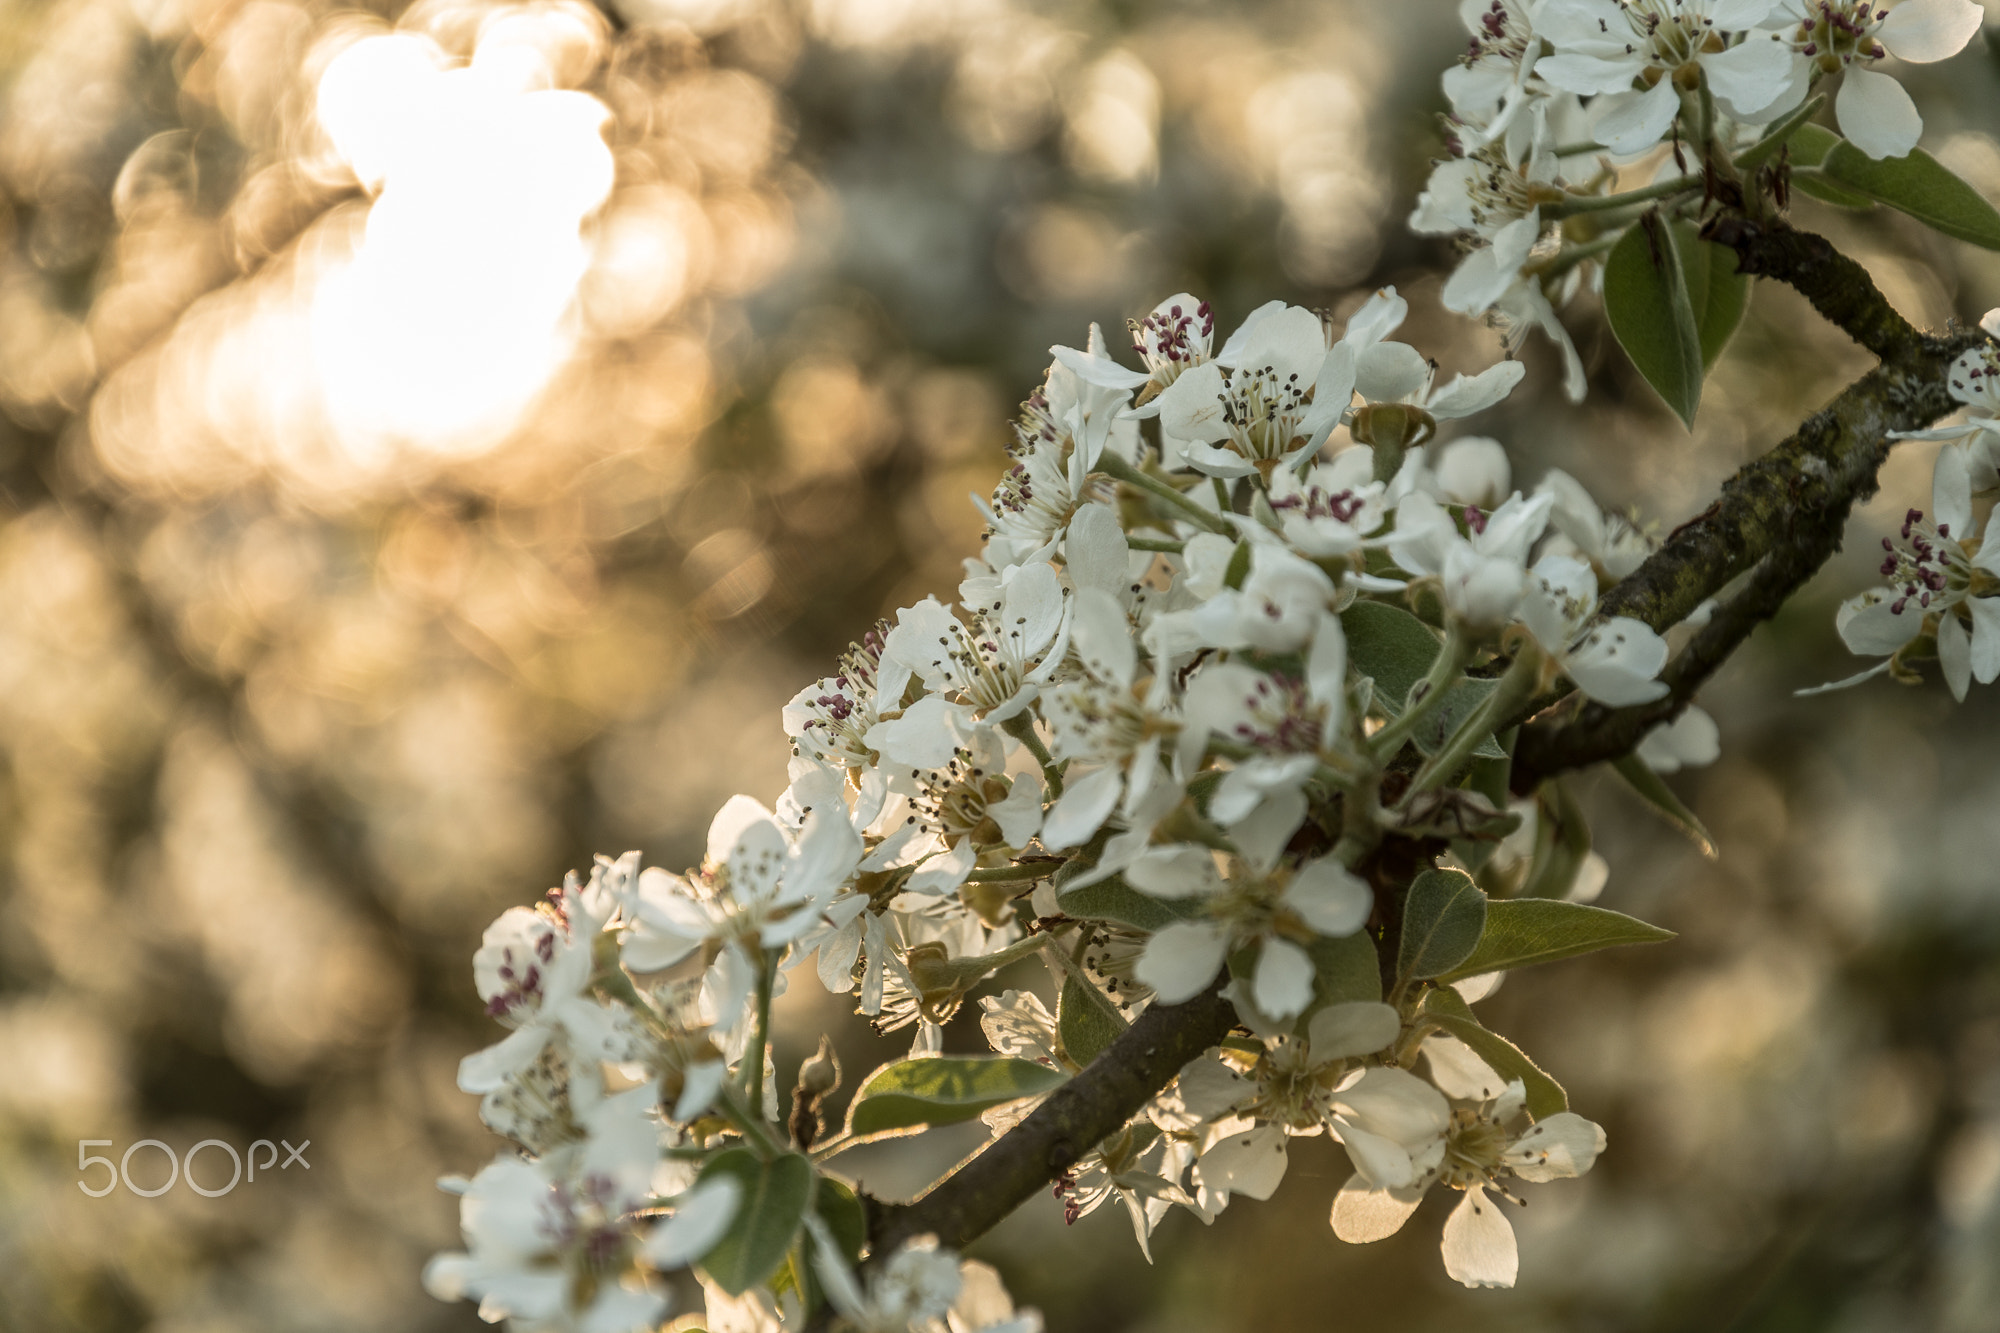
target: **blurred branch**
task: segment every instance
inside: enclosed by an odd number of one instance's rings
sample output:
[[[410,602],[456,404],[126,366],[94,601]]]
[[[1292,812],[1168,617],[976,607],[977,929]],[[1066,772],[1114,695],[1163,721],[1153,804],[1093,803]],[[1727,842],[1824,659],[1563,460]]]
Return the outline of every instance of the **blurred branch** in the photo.
[[[1235,1010],[1221,995],[1219,982],[1186,1003],[1150,1007],[1087,1068],[1054,1092],[1020,1124],[992,1142],[912,1204],[878,1208],[871,1217],[870,1240],[874,1256],[886,1256],[907,1239],[934,1233],[944,1247],[963,1248],[1071,1168],[1081,1157],[1120,1129],[1193,1059],[1222,1040],[1236,1022]]]
[[[1604,596],[1600,617],[1630,616],[1665,631],[1749,569],[1757,572],[1661,672],[1670,693],[1653,703],[1618,709],[1589,703],[1568,720],[1546,719],[1523,727],[1510,785],[1524,793],[1550,775],[1627,754],[1652,727],[1673,719],[1728,656],[1838,550],[1853,504],[1873,496],[1895,432],[1924,428],[1956,408],[1945,381],[1953,359],[1983,340],[1976,331],[1930,336],[1911,326],[1887,301],[1860,265],[1837,252],[1825,239],[1778,223],[1759,224],[1727,216],[1709,227],[1710,237],[1737,250],[1740,271],[1776,278],[1801,291],[1820,313],[1882,359],[1882,364],[1858,380],[1774,449],[1738,470],[1708,509],[1676,530],[1646,562]],[[1514,720],[1524,722],[1567,694],[1567,687],[1528,704]]]

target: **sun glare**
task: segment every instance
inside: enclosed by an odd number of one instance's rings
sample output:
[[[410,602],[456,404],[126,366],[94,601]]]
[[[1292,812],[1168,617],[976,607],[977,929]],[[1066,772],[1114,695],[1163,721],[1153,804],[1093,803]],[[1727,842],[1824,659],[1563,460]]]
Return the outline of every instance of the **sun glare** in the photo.
[[[615,172],[601,132],[607,110],[589,95],[550,87],[555,73],[537,46],[515,39],[482,43],[470,65],[447,69],[442,53],[425,38],[390,34],[358,41],[330,62],[318,86],[318,118],[338,150],[375,197],[355,254],[322,275],[311,300],[311,346],[334,426],[353,451],[366,455],[400,444],[447,454],[475,453],[497,441],[569,352],[573,337],[566,316],[590,258],[580,225],[609,195]]]

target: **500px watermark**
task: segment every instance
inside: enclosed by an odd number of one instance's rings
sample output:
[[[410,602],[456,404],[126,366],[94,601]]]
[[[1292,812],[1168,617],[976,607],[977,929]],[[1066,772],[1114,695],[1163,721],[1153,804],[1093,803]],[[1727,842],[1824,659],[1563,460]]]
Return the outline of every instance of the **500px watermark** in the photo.
[[[195,1193],[211,1198],[226,1195],[245,1180],[245,1159],[234,1146],[220,1139],[202,1140],[188,1149],[184,1157],[177,1156],[171,1146],[157,1139],[143,1139],[130,1144],[115,1163],[110,1157],[88,1153],[90,1148],[114,1146],[114,1140],[79,1140],[79,1175],[101,1164],[109,1175],[101,1187],[94,1187],[82,1178],[76,1182],[81,1191],[93,1197],[104,1197],[123,1185],[130,1193],[149,1198],[164,1194],[182,1179]],[[310,1139],[295,1147],[288,1142],[259,1139],[249,1146],[247,1181],[255,1182],[259,1168],[268,1172],[275,1163],[282,1171],[295,1163],[310,1171],[311,1167],[304,1155]],[[170,1170],[164,1183],[147,1189],[133,1182],[130,1165],[133,1155],[144,1148],[156,1149],[164,1155]],[[205,1149],[216,1149],[227,1154],[233,1171],[227,1183],[219,1188],[207,1188],[194,1178],[195,1158]],[[261,1165],[256,1159],[259,1148],[268,1150],[268,1157]],[[278,1164],[278,1146],[282,1145],[287,1156]]]

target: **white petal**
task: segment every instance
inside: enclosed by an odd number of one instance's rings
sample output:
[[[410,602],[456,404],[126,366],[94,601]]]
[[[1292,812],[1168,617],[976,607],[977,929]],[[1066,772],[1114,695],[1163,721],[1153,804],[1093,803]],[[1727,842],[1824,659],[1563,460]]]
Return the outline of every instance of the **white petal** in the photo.
[[[1413,1186],[1419,1174],[1409,1148],[1386,1135],[1378,1134],[1353,1123],[1340,1123],[1334,1127],[1334,1135],[1343,1144],[1358,1179],[1368,1181],[1376,1188],[1401,1189]]]
[[[1506,264],[1503,256],[1493,247],[1485,247],[1468,253],[1447,280],[1440,295],[1441,304],[1455,313],[1471,316],[1483,314],[1502,298],[1516,283],[1519,273],[1519,264]],[[1402,395],[1380,395],[1386,397]]]
[[[536,1023],[513,1032],[500,1042],[463,1058],[459,1067],[458,1084],[461,1091],[474,1094],[489,1092],[501,1087],[510,1076],[528,1067],[540,1053],[554,1033],[547,1024]]]
[[[1493,509],[1511,492],[1511,467],[1504,447],[1494,438],[1480,436],[1467,436],[1450,442],[1439,451],[1432,470],[1439,487],[1453,503]],[[1436,405],[1466,382],[1461,377],[1432,399],[1432,414],[1437,416]],[[1501,362],[1498,366],[1521,366],[1516,362]]]
[[[1374,905],[1374,894],[1367,884],[1347,870],[1335,859],[1327,856],[1302,866],[1295,874],[1282,899],[1283,905],[1298,913],[1314,931],[1324,936],[1341,937],[1353,934],[1365,923]]]
[[[1050,348],[1052,355],[1062,364],[1088,383],[1105,388],[1130,390],[1145,385],[1151,377],[1147,373],[1130,369],[1107,357],[1099,357],[1065,346],[1058,345]]]
[[[1939,661],[1946,681],[1956,700],[1963,702],[1970,684],[1972,664],[1969,636],[1956,614],[1948,611],[1941,616],[1936,638]]]
[[[1050,809],[1042,829],[1042,841],[1050,850],[1058,850],[1082,844],[1095,834],[1116,804],[1123,785],[1123,772],[1112,767],[1098,770],[1067,785],[1063,794]]]
[[[1336,734],[1340,731],[1345,709],[1345,688],[1348,656],[1344,630],[1337,614],[1323,613],[1314,632],[1306,663],[1306,678],[1309,697],[1328,708],[1322,724],[1326,733]]]
[[[1043,820],[1042,783],[1032,774],[1018,774],[1014,779],[1008,796],[1002,801],[988,806],[988,813],[995,821],[1007,846],[1015,848],[1025,847],[1041,828]]]
[[[1669,687],[1656,679],[1669,654],[1664,638],[1642,622],[1628,617],[1616,617],[1595,628],[1564,658],[1564,670],[1587,696],[1615,707],[1648,702],[1666,695]]]
[[[1600,1126],[1575,1113],[1565,1111],[1553,1115],[1529,1128],[1504,1154],[1503,1159],[1513,1171],[1524,1179],[1538,1183],[1556,1179],[1580,1176],[1589,1170],[1606,1145],[1606,1135]]]
[[[1211,362],[1186,370],[1154,400],[1158,406],[1162,431],[1184,441],[1211,442],[1225,438],[1228,433],[1222,401],[1225,394],[1224,372],[1219,365]]]
[[[1255,972],[1254,991],[1256,1004],[1263,1012],[1280,1021],[1291,1018],[1302,1012],[1312,1000],[1314,969],[1310,956],[1299,946],[1287,940],[1267,936],[1263,943]]]
[[[829,895],[851,875],[865,847],[849,820],[844,806],[835,805],[832,809],[815,811],[807,816],[794,848],[792,861],[785,871],[784,888],[787,901],[805,901]]]
[[[1268,873],[1276,864],[1283,851],[1306,818],[1310,806],[1303,793],[1295,788],[1283,787],[1267,791],[1264,800],[1253,813],[1232,825],[1231,833],[1242,856],[1258,873]]]
[[[1359,347],[1379,342],[1397,329],[1408,316],[1408,302],[1398,295],[1394,286],[1379,289],[1350,317],[1342,336],[1342,340]]]
[[[1062,623],[1067,599],[1053,568],[1046,564],[1036,563],[1012,571],[1003,596],[1001,630],[1012,642],[1023,659],[1032,658],[1051,642]]]
[[[1330,1063],[1336,1059],[1365,1055],[1384,1049],[1394,1041],[1402,1026],[1395,1008],[1378,1002],[1347,1002],[1330,1005],[1314,1014],[1308,1023],[1307,1040],[1311,1060],[1316,1065]]]
[[[1428,1082],[1403,1070],[1384,1066],[1368,1068],[1356,1082],[1338,1091],[1333,1102],[1339,1114],[1373,1133],[1381,1134],[1407,1146],[1414,1146],[1443,1135],[1450,1118],[1450,1107],[1440,1092]]]
[[[1872,70],[1850,66],[1836,98],[1836,113],[1841,133],[1867,156],[1876,159],[1905,156],[1916,146],[1922,130],[1922,119],[1910,96],[1894,78]]]
[[[689,1066],[684,1070],[682,1091],[671,1113],[674,1120],[684,1123],[694,1120],[711,1105],[721,1090],[726,1076],[726,1063],[717,1059]]]
[[[1784,100],[1804,92],[1803,87],[1794,84],[1790,77],[1796,57],[1789,46],[1763,33],[1752,33],[1747,41],[1727,50],[1702,57],[1700,63],[1716,96],[1744,115],[1753,115],[1761,120],[1783,115],[1797,102]]]
[[[1386,1238],[1398,1232],[1422,1201],[1425,1192],[1422,1188],[1382,1189],[1370,1187],[1365,1178],[1357,1174],[1348,1181],[1337,1194],[1331,1210],[1331,1223],[1337,1238],[1349,1243],[1362,1244]]]
[[[683,1267],[704,1256],[726,1233],[736,1214],[741,1192],[740,1183],[732,1177],[720,1174],[690,1190],[670,1219],[655,1229],[644,1243],[644,1253],[649,1263],[660,1270]]]
[[[706,859],[710,864],[723,865],[747,837],[755,840],[748,850],[754,853],[768,852],[775,846],[782,853],[784,838],[771,812],[758,801],[746,795],[737,795],[730,798],[714,817],[708,833]]]
[[[1211,895],[1221,890],[1223,881],[1215,866],[1213,855],[1206,847],[1192,844],[1177,844],[1147,849],[1133,860],[1125,872],[1128,883],[1146,893],[1163,898],[1184,898]]]
[[[1973,518],[1971,469],[1965,451],[1957,448],[1941,448],[1934,463],[1933,482],[1933,522],[1943,528],[1948,536],[1955,539],[1963,539],[1971,534]]]
[[[1252,311],[1228,338],[1216,356],[1216,361],[1226,366],[1233,367],[1241,363],[1250,340],[1261,322],[1285,310],[1288,306],[1284,301],[1274,299]]]
[[[1894,8],[1878,30],[1878,36],[1896,58],[1914,63],[1930,63],[1956,55],[1979,32],[1985,17],[1985,8],[1971,0],[1905,0]]]
[[[1183,922],[1165,926],[1148,941],[1135,967],[1135,978],[1154,989],[1163,1003],[1179,1004],[1202,992],[1220,971],[1227,951],[1228,937],[1219,927],[1205,922]]]
[[[1856,655],[1886,656],[1895,652],[1915,637],[1921,628],[1922,615],[1915,608],[1905,606],[1901,614],[1894,609],[1901,599],[1892,594],[1874,590],[1845,601],[1836,614],[1836,628],[1845,645]]]
[[[1374,344],[1361,352],[1356,365],[1356,389],[1363,397],[1372,401],[1387,401],[1405,398],[1421,389],[1432,373],[1429,364],[1415,348],[1403,343],[1386,342]]]
[[[1661,142],[1679,107],[1678,93],[1671,78],[1664,78],[1652,89],[1643,93],[1614,93],[1598,99],[1592,106],[1595,135],[1599,142],[1616,154],[1625,155],[1644,151]],[[1544,60],[1538,68],[1545,70],[1550,62]]]
[[[1461,374],[1432,395],[1426,405],[1438,420],[1448,420],[1481,412],[1505,398],[1528,372],[1528,367],[1517,360],[1499,360],[1475,374]],[[1502,482],[1499,492],[1506,492],[1506,484]]]
[[[1260,1128],[1224,1138],[1204,1153],[1194,1169],[1197,1181],[1207,1189],[1243,1195],[1261,1201],[1268,1200],[1281,1182],[1287,1166],[1286,1135],[1279,1126],[1267,1125]]]
[[[1131,685],[1137,666],[1137,652],[1125,613],[1112,593],[1097,587],[1082,587],[1076,596],[1070,641],[1078,656],[1098,679],[1124,686]]]
[[[1973,624],[1971,639],[1971,662],[1974,678],[1982,684],[1989,684],[2000,677],[2000,598],[1982,598],[1968,598],[1964,604],[1971,613]]]
[[[1640,759],[1657,772],[1666,773],[1678,772],[1682,767],[1699,767],[1712,763],[1720,756],[1719,729],[1711,716],[1698,707],[1690,705],[1674,722],[1654,728],[1640,743],[1637,752]]]
[[[1513,1229],[1494,1201],[1487,1198],[1482,1188],[1470,1188],[1444,1225],[1441,1247],[1447,1274],[1468,1287],[1513,1287],[1517,1273],[1518,1255]]]
[[[965,709],[938,694],[924,696],[904,711],[901,717],[875,724],[864,736],[865,743],[897,767],[934,768],[947,764],[963,741],[968,721]]]
[[[1071,519],[1066,535],[1064,553],[1073,586],[1080,591],[1087,588],[1113,593],[1121,592],[1126,584],[1130,549],[1116,516],[1107,505],[1093,503],[1082,506]]]
[[[1437,1088],[1447,1096],[1463,1100],[1488,1101],[1498,1096],[1508,1085],[1484,1059],[1463,1042],[1447,1035],[1439,1034],[1425,1038],[1421,1048],[1428,1062],[1431,1080]]]
[[[1281,385],[1296,375],[1300,389],[1308,386],[1323,362],[1327,348],[1321,321],[1312,311],[1296,306],[1284,306],[1244,325],[1242,344],[1233,348],[1227,347],[1217,360],[1226,367],[1250,369],[1270,368]]]
[[[1606,59],[1590,55],[1567,53],[1539,60],[1535,72],[1557,88],[1582,95],[1605,94],[1615,96],[1625,95],[1641,66],[1629,58]]]

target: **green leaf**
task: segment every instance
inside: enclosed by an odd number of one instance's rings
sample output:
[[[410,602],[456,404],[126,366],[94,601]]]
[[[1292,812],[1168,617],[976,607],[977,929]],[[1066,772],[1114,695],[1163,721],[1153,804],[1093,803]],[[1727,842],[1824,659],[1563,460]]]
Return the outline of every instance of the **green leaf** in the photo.
[[[1413,614],[1382,602],[1359,600],[1340,615],[1347,642],[1350,666],[1356,673],[1374,679],[1374,703],[1391,718],[1401,714],[1411,688],[1424,678],[1442,646],[1439,636]]]
[[[1094,986],[1073,976],[1065,978],[1059,1001],[1058,1032],[1064,1051],[1078,1066],[1087,1066],[1126,1029],[1126,1023],[1108,998]]]
[[[1749,301],[1751,279],[1737,271],[1737,256],[1733,250],[1701,239],[1693,223],[1679,222],[1672,225],[1698,333],[1704,371],[1713,366],[1741,321]]]
[[[1769,130],[1764,137],[1736,157],[1735,166],[1739,172],[1748,172],[1762,165],[1773,157],[1804,127],[1806,122],[1825,104],[1826,95],[1821,93],[1803,103]]]
[[[1636,368],[1690,430],[1700,401],[1703,373],[1701,340],[1673,232],[1650,213],[1629,229],[1609,254],[1604,269],[1604,304],[1610,328]]]
[[[1676,795],[1660,776],[1636,755],[1629,755],[1613,763],[1613,767],[1635,793],[1672,826],[1684,833],[1709,860],[1717,859],[1718,854],[1712,838],[1701,822]]]
[[[1229,589],[1240,589],[1249,571],[1252,552],[1250,542],[1246,539],[1240,541],[1233,550],[1223,576],[1223,586]]]
[[[1588,820],[1561,780],[1545,782],[1537,793],[1538,810],[1535,847],[1527,876],[1515,897],[1567,898],[1591,851],[1592,843]]]
[[[1339,938],[1317,937],[1305,947],[1315,966],[1314,998],[1306,1013],[1300,1017],[1298,1030],[1303,1032],[1305,1023],[1312,1013],[1333,1004],[1359,1001],[1378,1002],[1383,998],[1380,964],[1375,942],[1364,930]]]
[[[2000,213],[1979,191],[1918,148],[1901,158],[1872,159],[1845,140],[1830,146],[1819,166],[1826,180],[1899,210],[1943,234],[1992,250],[2000,250]]]
[[[1845,142],[1840,136],[1818,125],[1807,124],[1799,127],[1790,141],[1790,155],[1792,166],[1808,170],[1792,175],[1793,188],[1823,202],[1847,209],[1865,210],[1873,207],[1875,201],[1869,197],[1835,184],[1817,172],[1831,148]]]
[[[1428,990],[1419,1006],[1419,1015],[1438,1024],[1442,1029],[1470,1047],[1505,1080],[1521,1079],[1525,1088],[1527,1110],[1538,1121],[1569,1109],[1565,1089],[1515,1045],[1481,1025],[1458,993],[1446,987]]]
[[[850,1265],[858,1264],[867,1239],[866,1209],[851,1187],[841,1180],[822,1176],[815,1194],[812,1210],[823,1220]],[[806,1314],[816,1312],[827,1299],[817,1270],[808,1257],[808,1252],[802,1241],[789,1248],[786,1261],[768,1282],[773,1295],[782,1296],[788,1291],[797,1292]]]
[[[721,1151],[704,1166],[699,1179],[704,1182],[722,1174],[735,1178],[741,1189],[739,1208],[728,1232],[699,1263],[704,1274],[734,1297],[767,1280],[785,1260],[814,1196],[815,1173],[807,1157],[789,1152],[769,1162],[761,1161],[750,1149],[739,1147]]]
[[[1399,957],[1399,976],[1404,979],[1425,979],[1448,972],[1474,951],[1484,930],[1488,900],[1467,875],[1454,870],[1431,870],[1415,878],[1405,900]]]
[[[1470,976],[1540,964],[1612,947],[1662,942],[1676,938],[1674,933],[1615,911],[1553,899],[1492,900],[1487,907],[1485,929],[1477,947],[1465,959],[1437,979],[1447,983]]]
[[[867,1220],[865,1207],[852,1187],[843,1181],[822,1175],[814,1202],[814,1210],[823,1220],[850,1263],[858,1263],[867,1241]]]
[[[959,1123],[995,1106],[1052,1090],[1067,1079],[1063,1072],[1032,1061],[1006,1057],[925,1057],[884,1064],[862,1084],[849,1111],[848,1132],[859,1136]]]
[[[1466,677],[1449,688],[1443,701],[1411,734],[1411,739],[1424,756],[1434,755],[1448,743],[1460,724],[1482,705],[1497,686],[1497,680]],[[1483,759],[1505,759],[1507,755],[1490,732],[1472,752],[1475,757]]]
[[[1079,889],[1062,891],[1057,894],[1058,905],[1066,915],[1079,919],[1108,921],[1153,933],[1167,925],[1199,915],[1202,909],[1198,902],[1156,898],[1132,888],[1117,875]]]
[[[1389,717],[1399,716],[1405,708],[1410,690],[1426,677],[1442,646],[1439,636],[1414,615],[1386,603],[1359,600],[1341,614],[1352,669],[1374,681],[1374,704]],[[1440,750],[1461,721],[1480,705],[1496,685],[1491,680],[1464,679],[1450,688],[1444,700],[1411,737],[1421,752],[1428,756]],[[1505,753],[1490,736],[1474,752],[1482,758],[1505,758]]]

